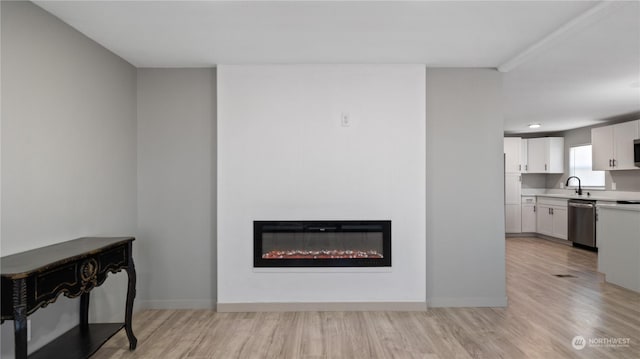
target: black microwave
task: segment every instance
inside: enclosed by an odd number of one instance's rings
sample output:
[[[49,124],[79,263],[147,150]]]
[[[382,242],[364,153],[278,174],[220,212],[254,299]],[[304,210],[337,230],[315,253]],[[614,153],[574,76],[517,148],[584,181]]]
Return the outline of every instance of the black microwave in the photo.
[[[635,166],[640,167],[640,139],[636,139],[635,141],[634,139],[634,158]]]

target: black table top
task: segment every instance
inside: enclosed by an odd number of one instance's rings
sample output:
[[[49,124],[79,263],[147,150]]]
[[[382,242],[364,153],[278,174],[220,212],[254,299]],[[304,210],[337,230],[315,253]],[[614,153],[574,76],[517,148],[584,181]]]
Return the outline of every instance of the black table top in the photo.
[[[31,250],[3,257],[0,258],[0,266],[1,276],[13,279],[23,278],[28,276],[32,273],[44,270],[52,266],[61,264],[94,254],[104,250],[124,243],[133,241],[135,237],[85,237],[76,239]]]

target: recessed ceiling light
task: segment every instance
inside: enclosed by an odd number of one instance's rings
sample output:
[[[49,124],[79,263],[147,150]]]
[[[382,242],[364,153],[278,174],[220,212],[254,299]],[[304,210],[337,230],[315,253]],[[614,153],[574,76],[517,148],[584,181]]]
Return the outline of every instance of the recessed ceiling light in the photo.
[[[541,127],[541,124],[537,123],[532,123],[534,124],[529,124],[528,127],[532,129],[538,128]]]

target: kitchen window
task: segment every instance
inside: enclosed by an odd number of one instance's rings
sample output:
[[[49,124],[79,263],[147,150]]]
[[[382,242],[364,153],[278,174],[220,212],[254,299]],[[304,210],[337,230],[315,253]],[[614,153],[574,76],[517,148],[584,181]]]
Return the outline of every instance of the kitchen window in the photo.
[[[592,145],[588,145],[575,146],[570,148],[570,176],[576,176],[580,178],[582,187],[605,188],[605,171],[592,171]],[[577,181],[573,180],[571,187],[577,187]]]

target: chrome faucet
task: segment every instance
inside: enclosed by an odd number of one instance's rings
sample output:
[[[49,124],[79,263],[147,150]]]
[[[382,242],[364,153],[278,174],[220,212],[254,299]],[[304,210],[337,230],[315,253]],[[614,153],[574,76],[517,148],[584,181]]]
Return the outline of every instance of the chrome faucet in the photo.
[[[570,176],[569,178],[568,176],[565,186],[568,186],[571,179],[574,178],[578,180],[578,188],[576,191],[576,192],[580,197],[582,194],[581,181],[579,177],[575,176]]]

